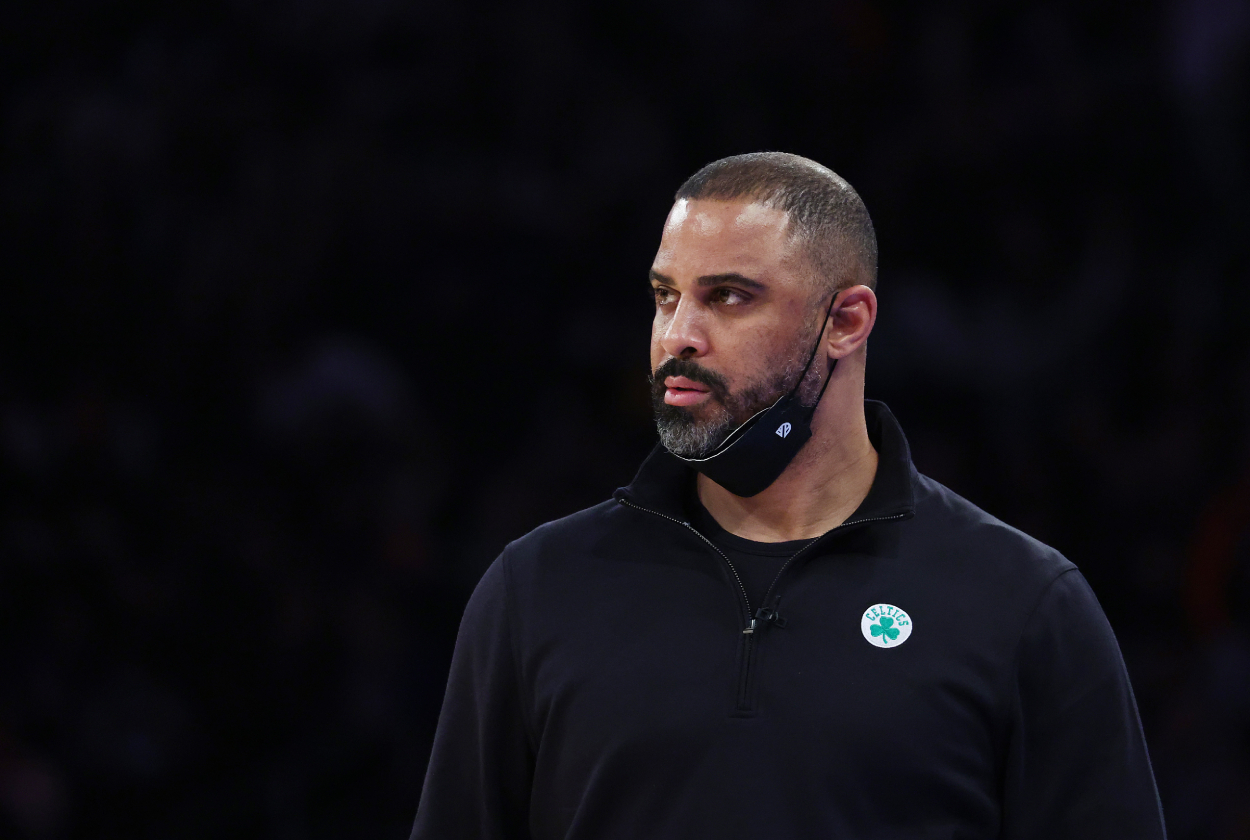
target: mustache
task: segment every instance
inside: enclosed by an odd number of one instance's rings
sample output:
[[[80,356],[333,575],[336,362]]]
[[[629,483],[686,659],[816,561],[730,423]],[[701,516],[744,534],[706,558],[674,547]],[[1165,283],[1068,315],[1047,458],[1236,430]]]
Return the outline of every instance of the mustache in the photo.
[[[653,393],[662,393],[664,389],[664,378],[681,376],[708,387],[713,397],[724,404],[729,394],[728,382],[722,375],[707,369],[690,360],[677,358],[670,358],[655,369],[649,378]]]

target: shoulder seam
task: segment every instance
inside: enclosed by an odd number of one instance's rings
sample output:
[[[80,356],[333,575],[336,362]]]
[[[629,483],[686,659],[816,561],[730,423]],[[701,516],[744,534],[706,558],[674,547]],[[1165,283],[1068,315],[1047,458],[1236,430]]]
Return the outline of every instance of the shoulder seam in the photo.
[[[512,575],[507,551],[500,556],[500,561],[504,575],[505,595],[504,608],[509,629],[510,647],[513,663],[514,676],[516,681],[520,711],[532,752],[537,753],[538,743],[530,712],[521,664],[521,657],[518,649],[519,639],[519,629],[516,625],[516,610],[512,609],[513,593]]]
[[[1080,571],[1074,564],[1052,576],[1042,589],[1034,604],[1021,624],[1019,633],[1013,649],[1012,664],[1008,672],[1007,681],[1004,690],[1006,699],[1004,720],[1009,720],[1012,707],[1018,702],[1018,693],[1012,688],[1018,681],[1020,650],[1025,632],[1032,620],[1052,589],[1059,579],[1070,573]]]

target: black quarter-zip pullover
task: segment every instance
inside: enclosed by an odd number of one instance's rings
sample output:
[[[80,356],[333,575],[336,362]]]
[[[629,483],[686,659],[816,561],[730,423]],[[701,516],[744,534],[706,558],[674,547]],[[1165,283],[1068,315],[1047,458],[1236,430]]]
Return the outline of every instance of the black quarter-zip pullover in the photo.
[[[802,548],[781,570],[760,604],[751,603],[728,557],[687,520],[693,472],[659,447],[613,500],[546,525],[508,546],[481,580],[464,614],[414,831],[413,840],[444,838],[797,838],[1090,839],[1164,837],[1161,812],[1129,681],[1112,631],[1081,573],[1058,553],[988,515],[914,469],[903,433],[884,404],[867,402],[868,427],[880,459],[872,491],[848,521]]]

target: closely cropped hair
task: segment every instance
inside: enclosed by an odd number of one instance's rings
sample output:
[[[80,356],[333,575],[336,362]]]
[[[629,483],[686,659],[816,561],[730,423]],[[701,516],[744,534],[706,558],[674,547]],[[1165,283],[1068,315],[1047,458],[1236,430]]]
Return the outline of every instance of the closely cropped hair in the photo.
[[[877,273],[877,244],[872,222],[864,203],[850,184],[831,170],[807,158],[782,152],[758,152],[723,158],[705,166],[687,180],[676,193],[676,199],[731,200],[749,198],[789,214],[791,233],[803,242],[822,294],[859,284],[875,289]]]

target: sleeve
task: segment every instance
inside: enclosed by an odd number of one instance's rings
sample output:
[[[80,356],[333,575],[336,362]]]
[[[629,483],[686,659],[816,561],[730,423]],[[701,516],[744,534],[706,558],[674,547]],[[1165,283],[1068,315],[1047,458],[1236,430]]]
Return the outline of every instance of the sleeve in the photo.
[[[488,568],[469,601],[459,629],[446,690],[411,840],[448,840],[459,837],[492,840],[528,837],[528,819],[533,757],[523,712],[509,616],[506,556],[501,556]]]
[[[1089,585],[1079,571],[1071,569],[1054,579],[1026,624],[1017,650],[1011,729],[1004,784],[1003,837],[1011,840],[1100,838],[1116,837],[1152,840],[1166,836],[1161,809],[1130,682],[1115,637]]]

